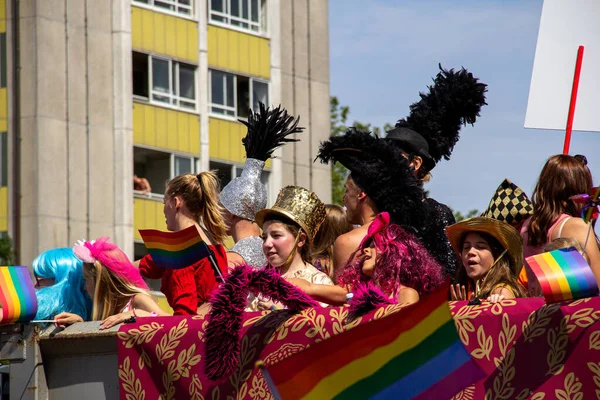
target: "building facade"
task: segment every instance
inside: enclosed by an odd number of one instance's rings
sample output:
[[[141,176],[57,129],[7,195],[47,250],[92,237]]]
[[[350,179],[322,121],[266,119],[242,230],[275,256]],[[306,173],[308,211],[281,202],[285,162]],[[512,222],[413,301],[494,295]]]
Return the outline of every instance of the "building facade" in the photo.
[[[247,118],[248,108],[256,108],[259,102],[274,105],[282,104],[291,113],[299,116],[306,131],[298,136],[299,142],[278,151],[278,158],[268,162],[262,179],[268,186],[270,203],[274,202],[279,188],[290,183],[314,190],[325,202],[331,201],[330,167],[313,162],[320,142],[329,136],[329,84],[328,1],[319,0],[0,0],[0,231],[12,237],[20,264],[28,264],[41,252],[54,247],[71,246],[77,239],[109,236],[133,257],[144,254],[138,228],[166,229],[161,206],[166,181],[180,173],[217,170],[223,184],[240,174],[245,160],[241,139],[246,132],[237,120]],[[133,176],[147,179],[151,191],[134,191]]]

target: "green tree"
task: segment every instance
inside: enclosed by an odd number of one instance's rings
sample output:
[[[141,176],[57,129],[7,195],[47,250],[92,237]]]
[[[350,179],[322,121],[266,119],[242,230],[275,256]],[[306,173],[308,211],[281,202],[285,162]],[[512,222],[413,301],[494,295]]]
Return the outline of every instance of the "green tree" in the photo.
[[[14,252],[12,246],[12,241],[8,235],[0,235],[0,265],[12,265],[14,261]]]
[[[458,222],[462,220],[474,217],[480,215],[480,211],[476,209],[472,209],[465,215],[464,215],[459,211],[453,211],[454,219],[455,217],[456,222]]]
[[[350,111],[349,107],[340,105],[339,99],[335,96],[330,97],[330,136],[336,136],[344,134],[348,128],[347,122]],[[332,164],[332,203],[342,205],[342,199],[345,191],[344,186],[348,174],[348,170],[339,163]],[[352,125],[358,129],[372,132],[375,136],[382,136],[382,133],[392,129],[393,125],[386,123],[382,129],[378,127],[374,127],[369,123],[365,123],[354,121]]]

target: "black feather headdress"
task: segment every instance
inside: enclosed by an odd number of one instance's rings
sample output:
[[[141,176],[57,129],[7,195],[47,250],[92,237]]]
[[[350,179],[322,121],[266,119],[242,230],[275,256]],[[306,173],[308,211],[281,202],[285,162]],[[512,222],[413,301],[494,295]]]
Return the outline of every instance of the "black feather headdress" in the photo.
[[[247,134],[242,140],[246,153],[246,157],[264,161],[271,158],[274,150],[286,143],[299,141],[297,139],[289,138],[290,135],[304,131],[304,127],[298,127],[300,117],[295,118],[292,116],[288,115],[287,111],[279,106],[273,109],[268,109],[263,103],[259,103],[259,110],[257,113],[250,110],[248,120],[238,120],[248,128]]]
[[[324,163],[337,161],[350,170],[353,179],[356,183],[373,201],[380,212],[387,211],[390,215],[392,222],[398,224],[408,231],[418,235],[422,228],[425,218],[423,202],[424,192],[418,180],[414,175],[407,160],[398,153],[393,144],[386,140],[375,137],[368,132],[362,131],[351,127],[344,135],[332,137],[326,142],[322,142],[317,157]]]
[[[412,129],[427,140],[429,154],[435,163],[439,162],[442,158],[449,159],[455,145],[459,139],[459,135],[462,125],[473,124],[480,115],[481,107],[487,104],[485,94],[487,90],[487,85],[481,82],[463,67],[457,71],[453,69],[445,70],[439,65],[440,71],[433,80],[433,85],[428,86],[428,93],[420,93],[421,99],[410,106],[410,115],[396,123],[396,127]]]

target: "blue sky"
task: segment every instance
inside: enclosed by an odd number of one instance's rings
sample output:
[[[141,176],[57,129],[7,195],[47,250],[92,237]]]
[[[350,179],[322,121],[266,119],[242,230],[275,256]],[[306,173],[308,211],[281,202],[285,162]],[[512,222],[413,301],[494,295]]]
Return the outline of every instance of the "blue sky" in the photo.
[[[408,114],[410,104],[418,100],[418,91],[424,91],[437,71],[438,62],[446,68],[464,66],[489,85],[486,105],[474,127],[465,127],[449,161],[441,161],[433,171],[433,178],[426,186],[432,197],[464,213],[471,209],[485,210],[496,188],[504,178],[509,178],[530,195],[547,157],[562,152],[565,132],[525,129],[524,122],[542,5],[542,0],[478,0],[474,1],[406,0],[329,0],[330,36],[331,94],[337,96],[342,104],[350,106],[350,119],[381,126],[387,122],[392,123]],[[600,170],[600,132],[573,132],[571,154],[586,154],[592,172],[598,175]]]

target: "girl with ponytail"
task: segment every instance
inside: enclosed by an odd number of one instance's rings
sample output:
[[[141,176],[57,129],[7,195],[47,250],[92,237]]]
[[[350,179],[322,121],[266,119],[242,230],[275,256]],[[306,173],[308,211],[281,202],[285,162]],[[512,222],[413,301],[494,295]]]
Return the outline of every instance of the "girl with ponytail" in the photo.
[[[168,183],[164,197],[164,213],[168,231],[179,231],[195,225],[200,235],[212,252],[220,270],[225,274],[227,267],[227,260],[223,242],[226,237],[226,226],[222,217],[222,207],[218,204],[220,183],[216,175],[211,172],[203,172],[197,175],[191,174],[180,175],[174,178]],[[152,279],[162,279],[161,288],[173,310],[175,315],[194,315],[202,304],[209,300],[212,292],[218,285],[209,258],[205,258],[185,268],[177,270],[164,269],[154,265],[151,255],[147,255],[139,261],[139,266],[142,276]]]

